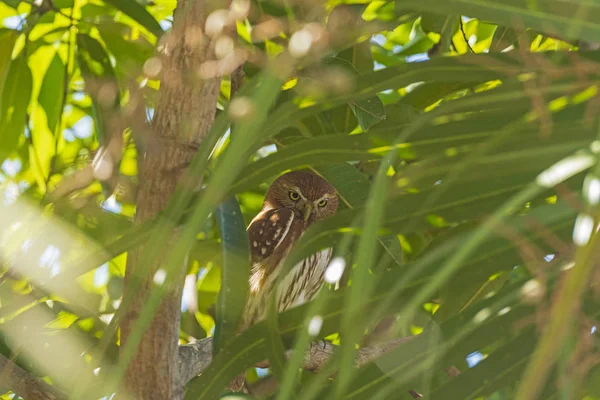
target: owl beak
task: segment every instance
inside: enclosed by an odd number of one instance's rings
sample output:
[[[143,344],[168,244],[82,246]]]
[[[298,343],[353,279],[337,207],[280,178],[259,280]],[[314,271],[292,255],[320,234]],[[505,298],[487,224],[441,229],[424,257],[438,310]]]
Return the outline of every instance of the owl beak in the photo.
[[[308,221],[309,218],[311,214],[312,210],[310,203],[306,203],[304,206],[303,217],[304,221]]]

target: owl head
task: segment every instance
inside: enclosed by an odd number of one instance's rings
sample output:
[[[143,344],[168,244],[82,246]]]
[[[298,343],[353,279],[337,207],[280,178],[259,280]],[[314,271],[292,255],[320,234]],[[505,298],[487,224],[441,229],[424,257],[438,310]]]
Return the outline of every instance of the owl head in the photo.
[[[298,218],[301,218],[308,222],[324,219],[336,213],[338,205],[338,199],[335,188],[324,179],[318,175],[305,171],[292,171],[281,176],[274,181],[269,188],[265,197],[263,209],[280,208],[287,208],[292,209]]]

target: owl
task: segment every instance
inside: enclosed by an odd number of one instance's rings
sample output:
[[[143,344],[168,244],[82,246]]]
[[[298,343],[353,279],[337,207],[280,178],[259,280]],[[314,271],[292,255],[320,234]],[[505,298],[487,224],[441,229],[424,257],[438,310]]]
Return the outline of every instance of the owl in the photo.
[[[251,259],[251,273],[249,283],[249,296],[238,332],[244,330],[265,317],[271,293],[276,290],[276,303],[279,312],[312,300],[322,285],[324,272],[331,258],[332,252],[331,247],[312,255],[297,263],[286,275],[281,277],[280,284],[276,287],[277,279],[286,258],[294,245],[312,223],[334,215],[338,206],[338,199],[335,188],[324,179],[312,173],[303,171],[294,171],[282,175],[273,182],[266,193],[262,209],[251,222],[247,228]],[[244,382],[243,376],[239,376],[230,387],[234,391],[240,390]]]

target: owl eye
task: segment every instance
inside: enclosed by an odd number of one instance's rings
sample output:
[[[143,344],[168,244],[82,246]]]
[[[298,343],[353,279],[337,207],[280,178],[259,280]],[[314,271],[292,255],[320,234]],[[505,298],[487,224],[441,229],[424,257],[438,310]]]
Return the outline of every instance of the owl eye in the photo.
[[[300,197],[298,193],[294,191],[290,191],[289,194],[290,199],[294,201],[297,201]]]
[[[320,207],[325,207],[327,205],[328,201],[327,199],[324,199],[320,201],[319,200],[318,205]]]

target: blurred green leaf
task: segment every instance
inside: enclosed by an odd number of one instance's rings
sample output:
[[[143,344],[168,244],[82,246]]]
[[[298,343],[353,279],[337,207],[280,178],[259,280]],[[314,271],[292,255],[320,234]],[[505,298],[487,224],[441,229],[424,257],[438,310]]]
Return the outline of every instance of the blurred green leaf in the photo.
[[[221,285],[221,274],[220,267],[212,266],[198,283],[198,310],[206,314],[210,307],[216,304]]]
[[[15,43],[19,35],[16,31],[4,28],[0,28],[0,91],[4,82],[4,75],[7,69],[11,62],[11,58],[14,48]]]
[[[372,71],[373,66],[369,42],[364,42],[342,52],[330,60],[329,64],[339,66],[352,73],[356,80],[360,80],[364,74]],[[382,120],[386,118],[385,109],[381,100],[376,96],[348,102],[348,106],[354,115],[362,130],[365,131]],[[354,129],[354,125],[351,124],[351,119],[345,106],[332,111],[332,120],[338,131],[348,133]]]
[[[152,55],[154,50],[152,45],[142,37],[138,38],[136,41],[126,40],[127,36],[131,35],[132,28],[128,25],[111,21],[102,23],[97,26],[99,33],[107,48],[117,61],[115,67],[119,74],[125,78],[137,70],[141,70],[144,64]]]
[[[354,259],[356,267],[352,272],[352,284],[345,298],[346,311],[342,318],[341,332],[342,340],[339,375],[336,380],[334,393],[335,397],[341,397],[346,393],[353,378],[354,361],[356,353],[356,344],[361,342],[364,331],[364,323],[367,319],[361,304],[364,297],[369,296],[373,289],[373,282],[368,278],[375,263],[375,257],[378,240],[377,234],[386,217],[385,210],[378,206],[388,197],[389,189],[388,167],[395,161],[395,151],[389,151],[379,167],[365,203],[365,208],[361,217],[361,226],[362,232]]]
[[[267,327],[267,350],[266,354],[270,362],[269,368],[273,375],[277,378],[279,382],[283,381],[286,362],[285,349],[279,330],[276,296],[272,294],[269,300],[269,308],[266,319]]]
[[[65,82],[65,66],[60,56],[57,51],[54,56],[44,76],[38,100],[45,112],[48,123],[48,128],[54,133],[62,112],[63,98],[65,94],[64,88]]]
[[[517,22],[530,28],[551,34],[559,31],[567,39],[579,39],[595,41],[600,33],[600,25],[594,21],[600,21],[600,10],[591,3],[584,0],[575,0],[567,7],[562,0],[548,0],[541,3],[533,3],[526,0],[506,0],[500,3],[493,1],[463,2],[459,0],[453,0],[442,2],[434,0],[395,1],[396,10],[416,10],[441,14],[447,14],[456,13],[489,21],[506,26],[511,26]]]
[[[0,130],[1,134],[0,143],[0,158],[3,159],[15,150],[20,138],[25,132],[27,116],[27,110],[32,92],[33,79],[28,63],[28,57],[23,51],[17,58],[11,61],[5,74],[0,101]]]
[[[60,9],[65,8],[70,8],[74,6],[74,0],[53,0],[53,5]]]
[[[498,26],[495,31],[493,37],[491,47],[490,45],[490,50],[497,51],[502,51],[513,45],[517,48],[519,47],[518,40],[518,35],[517,31],[513,28],[509,28]]]
[[[100,143],[106,143],[108,133],[106,129],[107,117],[104,110],[114,107],[115,104],[119,104],[120,93],[114,70],[111,63],[108,55],[100,42],[88,35],[79,33],[77,36],[77,41],[79,48],[77,55],[80,68],[86,84],[87,89],[93,99],[92,104],[93,116]]]
[[[161,26],[151,14],[140,4],[134,0],[105,0],[105,2],[111,5],[124,13],[144,27],[158,38],[160,38],[164,32]]]
[[[433,32],[437,33],[441,33],[443,27],[445,23],[446,17],[438,14],[432,13],[422,13],[421,18],[420,25],[426,33]]]

